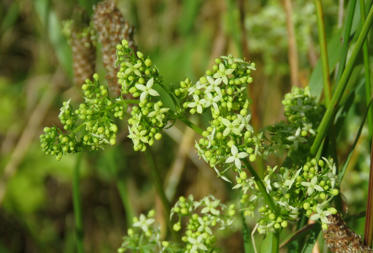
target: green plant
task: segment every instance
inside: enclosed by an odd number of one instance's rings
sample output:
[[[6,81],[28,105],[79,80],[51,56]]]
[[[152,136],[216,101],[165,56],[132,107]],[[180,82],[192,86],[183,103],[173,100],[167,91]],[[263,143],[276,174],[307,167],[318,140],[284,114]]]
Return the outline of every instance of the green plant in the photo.
[[[163,84],[158,71],[149,58],[145,57],[140,51],[135,52],[128,45],[127,41],[123,41],[117,48],[119,70],[118,79],[122,86],[121,96],[114,98],[109,96],[106,87],[100,83],[97,73],[82,86],[84,101],[75,110],[68,101],[64,103],[59,116],[66,133],[54,127],[45,129],[45,134],[41,136],[41,144],[44,151],[60,159],[63,154],[99,149],[116,143],[116,135],[118,131],[117,119],[128,118],[129,132],[128,137],[132,139],[134,149],[144,151],[162,137],[161,132],[169,123],[178,119],[192,126],[202,137],[196,144],[199,155],[214,168],[218,176],[230,182],[229,177],[233,174],[235,179],[234,188],[239,190],[242,196],[240,207],[230,206],[229,210],[232,215],[242,210],[247,217],[259,211],[258,224],[258,232],[263,233],[280,231],[305,216],[322,222],[323,229],[327,229],[329,215],[336,214],[337,210],[330,205],[334,196],[338,195],[338,183],[335,164],[332,159],[319,159],[310,157],[307,152],[316,134],[316,129],[324,108],[310,95],[309,90],[295,89],[284,98],[285,114],[288,121],[269,127],[271,135],[264,144],[264,132],[255,132],[250,124],[249,100],[245,91],[247,84],[252,81],[251,74],[255,66],[232,56],[218,58],[212,68],[195,83],[186,78],[172,94]],[[207,235],[212,233],[208,224],[224,225],[226,220],[213,216],[221,213],[215,209],[220,202],[207,197],[199,202],[182,198],[171,210],[171,216],[179,214],[179,221],[173,225],[174,230],[181,230],[180,218],[191,214],[191,225],[187,226],[186,234],[193,237],[181,240],[186,243],[183,248],[192,252],[208,251],[214,248],[214,238],[208,239]],[[167,243],[159,244],[159,230],[152,227],[153,221],[151,212],[148,217],[142,216],[133,223],[142,230],[130,230],[121,249],[134,249],[135,245],[151,245],[160,251],[165,250]],[[263,158],[274,153],[278,147],[287,150],[287,158],[281,166],[268,167],[264,179],[260,178],[249,164],[259,156]],[[187,120],[187,113],[194,114],[206,113],[210,119],[204,131]],[[201,219],[190,213],[201,206],[205,205],[200,214],[209,213],[207,217]],[[195,236],[195,231],[201,231],[203,237]],[[201,244],[198,249],[193,246],[203,241],[208,243]],[[149,228],[141,227],[139,223],[151,226]],[[248,177],[247,168],[254,177]],[[203,221],[208,223],[205,229]],[[134,231],[145,233],[140,235]],[[203,233],[204,229],[210,233]]]
[[[42,150],[61,159],[64,154],[103,149],[107,145],[116,145],[120,125],[119,120],[128,119],[128,137],[132,140],[134,151],[147,151],[162,138],[162,131],[170,127],[177,121],[181,121],[201,136],[195,145],[199,155],[216,172],[217,176],[229,183],[240,197],[240,203],[226,207],[213,197],[206,197],[198,201],[183,197],[171,208],[164,192],[157,168],[151,153],[146,153],[152,166],[152,176],[165,210],[165,217],[168,227],[181,234],[171,235],[163,240],[160,229],[155,223],[153,211],[134,219],[119,252],[130,250],[142,252],[217,252],[215,229],[226,229],[241,213],[243,222],[254,216],[256,225],[254,231],[266,234],[271,246],[270,252],[279,252],[280,232],[292,227],[302,230],[307,220],[318,221],[320,225],[313,228],[312,235],[296,242],[296,249],[307,249],[313,245],[321,228],[327,236],[327,243],[332,249],[336,239],[331,230],[343,235],[350,233],[346,227],[335,225],[341,220],[336,218],[343,214],[339,189],[349,158],[341,171],[338,167],[338,158],[334,152],[336,140],[334,131],[339,126],[333,122],[338,118],[336,114],[346,90],[359,53],[364,44],[373,19],[373,8],[361,21],[361,31],[356,35],[357,39],[350,57],[346,63],[348,47],[345,41],[334,90],[331,83],[321,1],[316,1],[322,61],[322,72],[324,83],[324,102],[311,95],[310,88],[293,88],[285,97],[283,102],[286,120],[256,131],[251,124],[250,99],[248,95],[248,85],[253,82],[252,73],[255,69],[255,64],[229,55],[217,58],[211,68],[195,82],[186,77],[174,90],[165,84],[160,73],[150,58],[138,51],[125,39],[116,46],[116,63],[106,62],[106,68],[114,67],[115,77],[110,76],[109,84],[117,79],[120,89],[118,96],[112,97],[97,74],[83,84],[83,102],[75,109],[69,101],[64,102],[59,115],[64,130],[48,126],[40,137]],[[271,157],[276,157],[278,165],[268,165],[261,177],[254,168],[254,162],[267,161]],[[350,34],[354,5],[349,5],[348,21],[344,31]],[[188,120],[192,116],[202,116],[205,122],[200,126]],[[364,46],[365,71],[369,72],[366,46]],[[357,241],[355,247],[363,247],[359,237],[353,234]],[[245,245],[249,244],[250,237],[245,235]]]

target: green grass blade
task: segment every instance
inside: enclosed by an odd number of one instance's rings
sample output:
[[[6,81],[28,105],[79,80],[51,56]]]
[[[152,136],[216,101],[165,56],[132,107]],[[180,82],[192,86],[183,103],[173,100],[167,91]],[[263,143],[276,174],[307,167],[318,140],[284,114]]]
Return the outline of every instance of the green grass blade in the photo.
[[[319,126],[317,132],[314,142],[311,148],[311,155],[315,155],[319,148],[321,143],[325,136],[327,132],[329,126],[334,117],[333,117],[338,107],[339,102],[344,92],[347,83],[354,66],[355,62],[365,40],[367,36],[368,32],[371,27],[373,20],[373,7],[370,8],[369,14],[363,26],[360,34],[351,54],[350,58],[342,75],[341,78],[337,84],[336,88],[331,101],[327,109],[326,113],[325,113]]]
[[[67,41],[62,32],[60,23],[55,12],[50,8],[50,2],[47,0],[34,0],[34,7],[45,30],[48,35],[48,38],[52,45],[55,50],[56,55],[58,60],[63,68],[71,79],[73,75],[72,62],[72,54],[71,49],[67,42]]]
[[[327,50],[328,52],[329,74],[331,74],[333,70],[334,71],[342,50],[340,39],[340,33],[338,32],[331,38],[328,44]],[[323,83],[322,68],[321,59],[319,59],[311,75],[309,83],[310,90],[311,94],[319,99],[320,99],[322,90],[323,88]]]
[[[326,106],[327,104],[328,106],[331,98],[331,86],[329,74],[328,54],[327,47],[325,28],[323,13],[323,9],[321,0],[315,0],[317,14],[318,32],[320,48],[322,65],[323,85],[324,97]]]
[[[364,116],[360,125],[357,133],[352,146],[351,147],[347,158],[338,176],[339,182],[341,182],[342,181],[349,163],[351,158],[362,132],[364,125],[371,107],[373,103],[373,98],[369,103],[366,109]]]
[[[354,0],[350,0],[348,4],[347,10],[347,14],[343,30],[343,42],[342,47],[340,61],[339,59],[338,71],[336,76],[336,80],[337,82],[340,78],[342,74],[344,69],[348,51],[349,40],[351,32],[353,17],[354,17],[356,2],[358,1]]]

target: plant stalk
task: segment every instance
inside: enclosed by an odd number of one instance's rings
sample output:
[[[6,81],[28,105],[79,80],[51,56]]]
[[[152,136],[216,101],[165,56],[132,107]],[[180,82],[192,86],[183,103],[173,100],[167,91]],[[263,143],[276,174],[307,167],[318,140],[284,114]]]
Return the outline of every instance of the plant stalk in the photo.
[[[126,184],[123,180],[118,179],[116,182],[116,184],[122,203],[123,207],[125,210],[126,217],[126,221],[128,225],[132,224],[133,217],[135,216],[135,213],[131,205],[130,198],[129,200],[128,193]]]
[[[331,86],[329,74],[329,68],[328,59],[327,44],[326,40],[325,27],[323,13],[323,9],[322,5],[321,0],[315,0],[316,8],[317,12],[318,34],[320,46],[322,64],[323,74],[324,95],[325,101],[326,106],[328,106],[330,102],[331,96]]]
[[[164,211],[164,216],[167,226],[167,228],[170,228],[169,218],[170,212],[170,204],[166,196],[161,179],[159,170],[155,161],[154,156],[150,150],[148,146],[147,149],[145,153],[146,158],[149,164],[151,171],[151,176],[158,195],[162,203]]]
[[[319,147],[327,132],[329,126],[337,109],[340,100],[342,96],[353,68],[359,52],[365,40],[369,30],[371,27],[373,20],[373,7],[371,7],[368,15],[363,25],[363,26],[349,60],[343,73],[340,79],[337,84],[335,91],[329,105],[328,105],[327,109],[318,128],[316,137],[311,148],[311,155],[315,155]]]
[[[342,74],[345,67],[346,60],[348,51],[348,47],[349,39],[351,31],[352,23],[356,4],[357,0],[350,0],[348,4],[347,11],[347,15],[346,20],[344,26],[343,36],[342,53],[339,61],[338,70],[336,77],[337,82],[340,78]],[[364,23],[364,20],[361,22]]]
[[[365,88],[366,102],[367,106],[370,103],[372,91],[371,85],[370,68],[369,58],[368,45],[368,39],[364,42],[363,47],[363,59],[364,63],[365,79]],[[364,0],[360,0],[360,7],[361,23],[364,23],[366,18],[366,13],[365,2]],[[367,117],[368,123],[369,137],[371,138],[373,135],[373,119],[371,111],[369,112],[368,113],[368,119]]]
[[[244,253],[248,253],[252,252],[250,250],[251,241],[250,243],[250,232],[248,226],[247,226],[245,218],[243,212],[241,211],[240,213],[242,224],[243,244],[244,242]]]
[[[368,193],[368,200],[366,210],[365,230],[364,235],[364,240],[366,245],[370,247],[372,247],[373,243],[373,140],[371,145],[370,164],[369,182]]]
[[[243,160],[246,166],[250,172],[258,186],[259,189],[264,196],[265,200],[267,204],[274,213],[276,214],[278,213],[278,209],[274,202],[272,198],[267,192],[264,184],[262,180],[259,176],[255,170],[247,160]]]
[[[78,153],[77,157],[76,158],[76,163],[74,167],[73,178],[73,187],[72,191],[73,195],[73,204],[75,220],[75,226],[76,240],[77,252],[79,253],[83,253],[84,251],[83,238],[84,240],[83,228],[82,213],[81,202],[79,186],[80,184],[80,169],[82,157],[82,153]]]
[[[181,121],[196,132],[198,134],[202,135],[203,131],[203,130],[196,125],[192,123],[192,122],[185,118],[180,118]]]

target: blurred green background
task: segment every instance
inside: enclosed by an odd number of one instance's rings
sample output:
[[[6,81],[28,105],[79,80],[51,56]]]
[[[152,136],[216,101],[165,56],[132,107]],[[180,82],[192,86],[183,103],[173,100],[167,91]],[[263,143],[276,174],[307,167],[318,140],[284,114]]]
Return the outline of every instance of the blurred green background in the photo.
[[[66,156],[60,161],[41,153],[38,137],[43,126],[58,125],[58,112],[63,100],[70,98],[76,101],[81,97],[79,87],[72,84],[72,55],[68,40],[64,35],[67,22],[82,14],[89,15],[96,0],[63,1],[51,0],[1,0],[0,5],[0,178],[0,252],[74,252],[74,220],[71,187],[75,156]],[[255,110],[255,127],[259,129],[282,119],[281,102],[283,95],[291,89],[288,49],[289,41],[286,17],[291,14],[297,44],[299,84],[304,87],[308,84],[319,57],[315,7],[313,1],[301,0],[292,1],[293,13],[286,13],[283,1],[269,0],[118,0],[117,4],[126,20],[135,27],[135,40],[139,48],[155,62],[166,84],[171,86],[188,77],[196,81],[218,56],[231,54],[256,63],[253,86],[250,91]],[[130,209],[137,214],[158,206],[154,196],[153,186],[148,176],[149,170],[142,154],[133,151],[131,142],[123,135],[118,146],[99,152],[85,154],[81,185],[84,231],[84,244],[87,252],[115,252],[126,230],[129,210],[123,208],[120,190],[125,191],[129,198]],[[177,125],[168,130],[161,142],[155,145],[153,150],[163,178],[167,178],[175,169],[175,159],[182,157],[181,176],[175,190],[176,196],[194,194],[197,199],[210,193],[225,201],[233,201],[235,197],[231,187],[220,180],[210,168],[201,161],[186,154],[193,151],[194,135]],[[342,188],[343,197],[349,213],[354,214],[365,210],[369,165],[369,146],[366,130],[360,139]],[[344,159],[348,152],[360,123],[361,108],[357,102],[346,115],[348,123],[338,141],[339,156]],[[327,36],[328,41],[338,36],[346,3],[339,6],[338,1],[323,1]],[[228,252],[240,252],[242,245],[241,234],[233,231],[223,243]],[[364,218],[350,224],[356,232],[362,233]],[[355,101],[364,103],[363,88],[356,92]],[[98,56],[98,72],[104,72]]]

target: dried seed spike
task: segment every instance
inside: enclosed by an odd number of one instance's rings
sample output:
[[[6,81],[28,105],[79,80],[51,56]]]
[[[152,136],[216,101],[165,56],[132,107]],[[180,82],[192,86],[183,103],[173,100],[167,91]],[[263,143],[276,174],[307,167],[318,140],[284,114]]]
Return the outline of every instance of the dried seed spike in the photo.
[[[91,78],[95,71],[95,61],[96,57],[95,52],[95,47],[92,42],[90,34],[88,28],[81,31],[79,31],[76,29],[73,30],[71,36],[71,44],[73,56],[74,81],[74,83],[78,85],[82,85],[86,80]]]
[[[373,252],[368,247],[364,245],[362,241],[360,236],[355,233],[351,230],[340,216],[341,215],[335,214],[337,215],[331,215],[327,217],[329,222],[328,227],[325,231],[323,231],[325,241],[328,247],[332,252],[339,253],[352,253]]]
[[[97,32],[99,42],[102,44],[102,56],[104,66],[107,72],[107,78],[110,91],[112,95],[119,96],[120,92],[120,86],[117,79],[117,73],[119,69],[116,65],[116,48],[117,44],[120,44],[123,39],[126,39],[131,47],[134,47],[133,32],[133,28],[125,20],[123,16],[115,5],[114,0],[106,0],[99,3],[94,9],[93,23]]]

